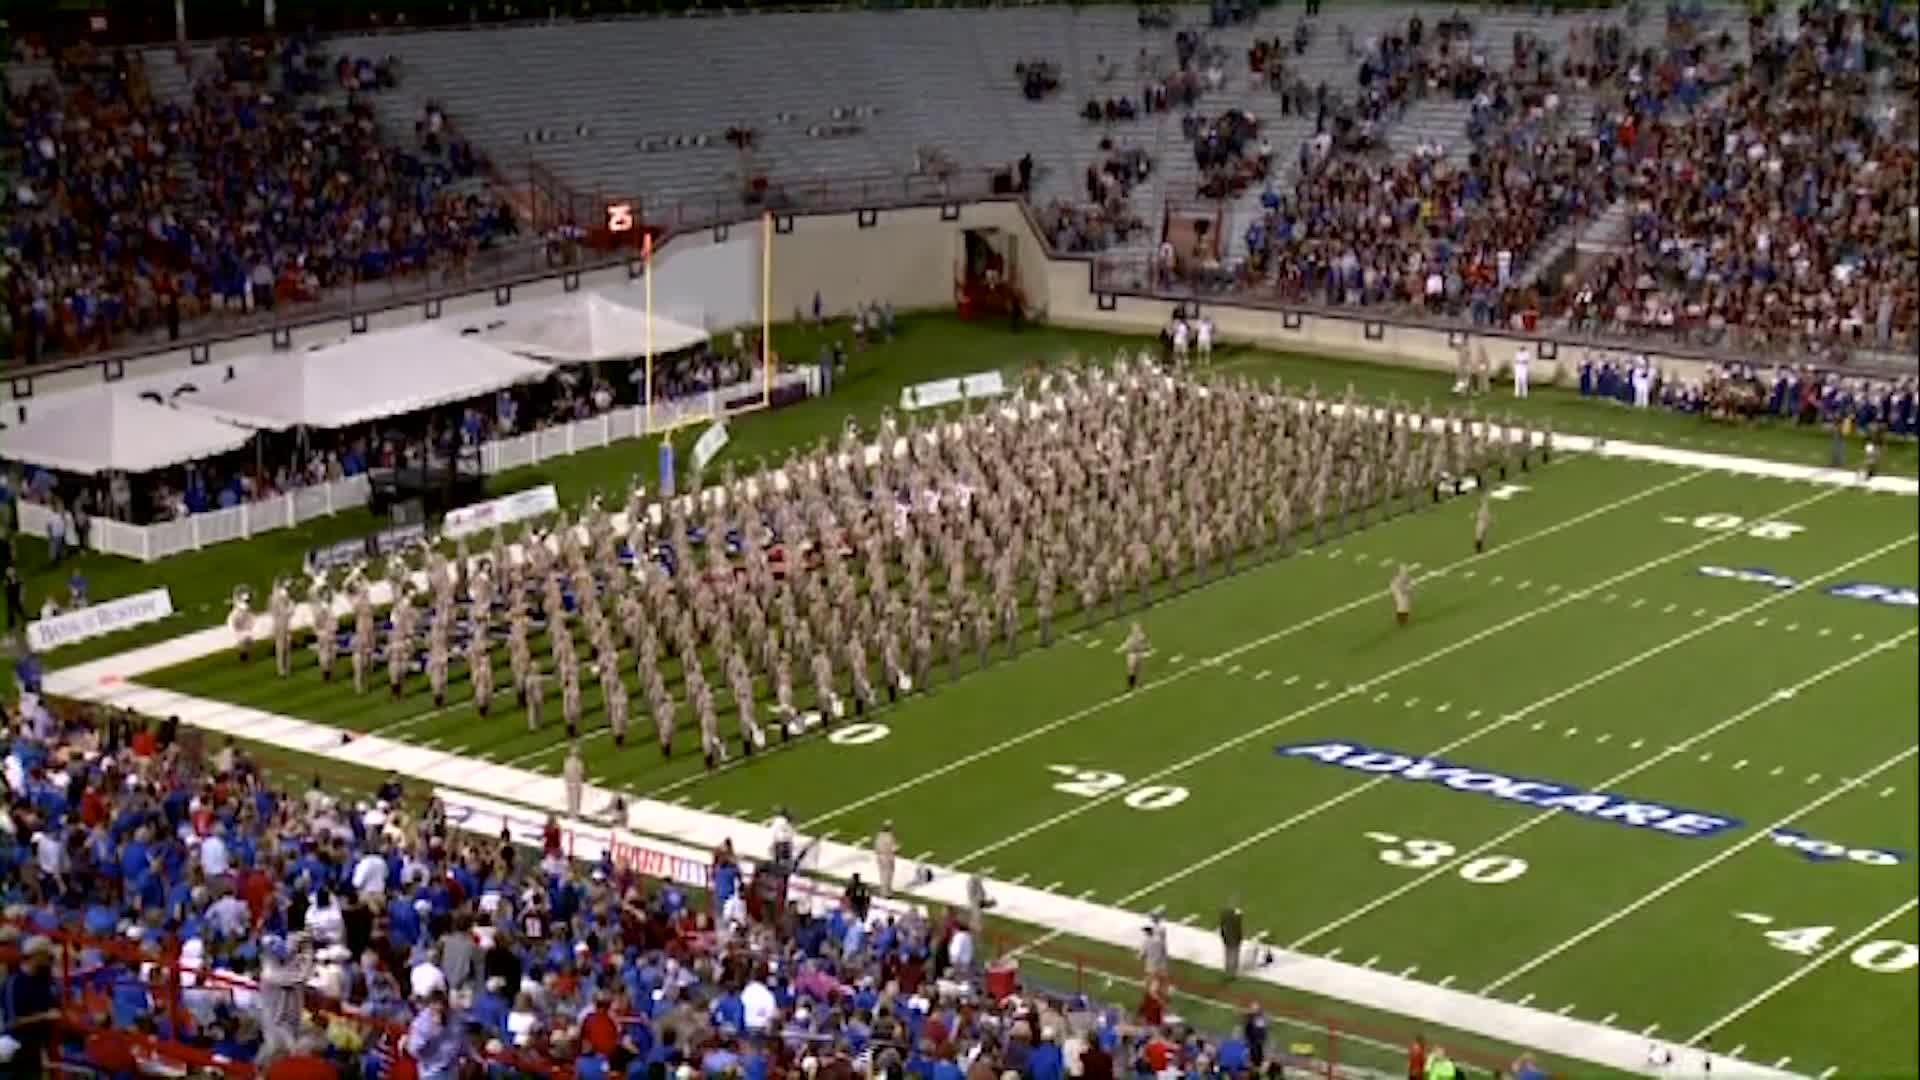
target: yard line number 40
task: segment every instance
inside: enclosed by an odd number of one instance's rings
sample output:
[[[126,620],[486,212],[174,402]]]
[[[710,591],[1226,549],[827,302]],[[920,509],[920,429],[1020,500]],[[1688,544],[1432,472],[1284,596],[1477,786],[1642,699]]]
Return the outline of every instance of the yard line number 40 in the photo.
[[[1920,966],[1920,945],[1898,940],[1884,939],[1864,942],[1852,949],[1847,958],[1853,965],[1865,971],[1881,974],[1897,974],[1909,972]],[[1833,926],[1822,925],[1765,930],[1762,935],[1772,947],[1800,956],[1813,956],[1821,952],[1838,929]],[[1742,912],[1735,915],[1740,919],[1758,925],[1767,925],[1774,921],[1770,915]]]

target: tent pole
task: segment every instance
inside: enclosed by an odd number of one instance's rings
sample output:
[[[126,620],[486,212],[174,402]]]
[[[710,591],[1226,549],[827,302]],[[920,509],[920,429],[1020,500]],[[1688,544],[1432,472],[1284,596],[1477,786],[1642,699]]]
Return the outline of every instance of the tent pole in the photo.
[[[653,240],[651,230],[643,233],[643,261],[646,314],[646,341],[644,394],[645,406],[645,431],[650,435],[653,431],[653,375],[654,353],[653,324],[653,286],[651,263]]]
[[[773,217],[769,210],[763,214],[761,304],[761,344],[763,375],[763,407],[770,408],[771,400],[772,359],[770,344],[770,287],[772,262],[771,249],[773,237]]]

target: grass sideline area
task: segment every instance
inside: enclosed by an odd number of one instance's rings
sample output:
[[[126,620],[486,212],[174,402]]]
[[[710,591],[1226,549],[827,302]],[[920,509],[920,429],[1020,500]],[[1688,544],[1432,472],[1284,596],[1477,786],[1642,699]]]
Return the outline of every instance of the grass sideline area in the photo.
[[[1015,333],[998,324],[968,323],[949,315],[904,316],[896,339],[855,354],[832,396],[732,421],[724,459],[746,464],[838,432],[849,416],[866,424],[899,401],[901,390],[915,383],[996,368],[1017,370],[1074,355],[1103,360],[1119,349],[1154,344],[1147,339],[1041,326]],[[275,575],[297,571],[307,551],[317,546],[377,531],[385,523],[363,508],[329,518],[149,564],[89,552],[78,558],[97,601],[165,585],[172,590],[178,614],[168,620],[62,648],[48,657],[54,664],[69,664],[167,638],[223,619],[234,585],[248,584],[256,597],[265,597]],[[1516,402],[1501,389],[1475,404],[1537,422],[1550,422],[1562,434],[1584,434],[1822,466],[1831,446],[1828,433],[1780,424],[1732,426],[1659,410],[1640,411],[1581,397],[1570,389],[1536,384],[1529,399]],[[1350,383],[1365,400],[1432,401],[1437,409],[1456,404],[1447,373],[1252,348],[1223,347],[1216,352],[1215,370],[1283,380],[1286,385],[1318,384],[1324,394],[1340,394]],[[657,457],[657,439],[629,441],[489,477],[490,496],[554,483],[565,506],[577,507],[595,492],[621,494],[636,475],[649,477]],[[51,590],[63,597],[73,563],[50,568],[43,537],[22,535],[17,541],[29,611]],[[775,327],[775,349],[783,356],[810,361],[823,340],[852,340],[844,322],[820,327],[792,324]],[[1888,444],[1882,460],[1886,472],[1920,474],[1920,454],[1911,442]]]

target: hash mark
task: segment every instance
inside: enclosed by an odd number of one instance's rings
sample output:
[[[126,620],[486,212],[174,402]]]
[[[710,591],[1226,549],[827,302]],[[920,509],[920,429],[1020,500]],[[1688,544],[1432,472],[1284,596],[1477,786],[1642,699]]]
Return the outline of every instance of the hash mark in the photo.
[[[1170,661],[1170,665],[1178,666],[1185,658],[1184,654],[1175,654]]]
[[[933,857],[935,853],[930,849],[921,852],[915,855],[912,860],[917,863],[923,863]]]
[[[1405,706],[1407,708],[1416,708],[1421,698],[1417,697],[1411,697],[1406,701]]]
[[[1342,951],[1342,947],[1336,945],[1326,953],[1326,958],[1330,960],[1339,956]]]
[[[1227,675],[1237,675],[1243,670],[1241,665],[1234,665],[1228,669]]]
[[[1781,776],[1785,771],[1783,766],[1776,766],[1770,773],[1771,776]]]
[[[1737,771],[1745,768],[1748,763],[1748,759],[1740,759],[1735,762],[1732,768]]]
[[[1505,579],[1500,575],[1496,575],[1490,579],[1490,584],[1497,586]]]
[[[1475,576],[1477,572],[1473,569],[1469,568],[1461,572],[1464,578],[1471,578]]]
[[[1297,674],[1291,674],[1283,681],[1283,685],[1291,686],[1298,682],[1300,678]]]
[[[1076,899],[1083,901],[1090,899],[1095,895],[1096,890],[1088,889],[1077,895]]]
[[[1373,700],[1376,705],[1387,700],[1391,695],[1387,692],[1381,692],[1375,696]]]
[[[1446,702],[1436,706],[1435,712],[1444,713],[1450,710],[1451,706],[1451,702]]]
[[[1475,719],[1482,715],[1482,710],[1476,708],[1469,712],[1466,717],[1469,721]]]
[[[717,801],[710,801],[699,808],[701,812],[710,813],[717,811],[720,805]]]
[[[1630,744],[1629,749],[1641,749],[1644,745],[1644,739],[1637,738]]]
[[[1411,965],[1400,973],[1400,977],[1405,978],[1410,978],[1414,976],[1419,969],[1417,964]]]
[[[1563,1006],[1557,1011],[1557,1015],[1564,1017],[1570,1015],[1573,1011],[1575,1007],[1571,1002]]]
[[[1523,591],[1531,587],[1532,583],[1531,579],[1523,579],[1515,588]]]
[[[1818,636],[1824,637],[1832,635],[1831,628],[1827,627],[1821,627],[1818,631]]]
[[[1602,599],[1602,603],[1613,603],[1618,599],[1617,594],[1613,593],[1607,593]]]
[[[1755,628],[1763,628],[1768,625],[1769,619],[1762,617],[1755,620],[1754,625]]]
[[[1630,606],[1630,609],[1636,610],[1643,606],[1646,602],[1644,598],[1635,598]]]
[[[1580,730],[1576,727],[1569,727],[1566,731],[1564,737],[1570,738],[1576,736]]]
[[[1662,611],[1663,614],[1670,614],[1677,610],[1677,603],[1670,602],[1665,605]]]
[[[1789,1065],[1792,1059],[1791,1056],[1783,1056],[1774,1064],[1774,1068],[1779,1069],[1784,1069]]]
[[[1880,798],[1887,798],[1892,796],[1896,793],[1896,788],[1891,786],[1884,789],[1880,794]]]
[[[1532,725],[1530,730],[1537,732],[1542,731],[1545,725],[1545,721],[1539,721]]]
[[[1362,966],[1366,968],[1371,969],[1375,967],[1380,957],[1377,955],[1369,957],[1366,961],[1364,961]]]
[[[1604,744],[1609,741],[1612,737],[1611,733],[1603,733],[1597,737],[1596,742],[1600,744]]]
[[[1818,1080],[1829,1080],[1837,1071],[1837,1067],[1830,1066],[1818,1075]]]
[[[1549,583],[1546,587],[1545,591],[1550,594],[1559,592],[1560,585],[1556,583]]]
[[[1712,754],[1710,751],[1702,754],[1698,760],[1702,763],[1708,763],[1712,758]]]
[[[1808,785],[1816,784],[1821,778],[1822,773],[1814,773],[1809,775],[1806,781]]]
[[[1610,1025],[1617,1017],[1617,1013],[1609,1012],[1599,1023],[1603,1026]]]
[[[1693,616],[1697,618],[1707,616],[1707,611],[1703,608],[1698,608],[1693,611]]]
[[[1065,883],[1061,881],[1053,881],[1044,887],[1043,891],[1048,892],[1055,892]]]
[[[1029,873],[1023,872],[1008,880],[1008,885],[1020,885],[1027,881],[1029,877]]]
[[[1317,691],[1325,690],[1330,684],[1327,680],[1321,680],[1315,685],[1314,689]]]
[[[1650,1037],[1659,1029],[1660,1025],[1657,1021],[1649,1025],[1641,1031],[1642,1037]]]
[[[1851,641],[1856,642],[1860,642],[1866,639],[1864,633],[1857,632],[1852,635]]]
[[[1253,677],[1255,681],[1261,681],[1271,677],[1272,673],[1269,669],[1263,669],[1255,674]]]
[[[1800,625],[1796,622],[1794,623],[1790,623],[1784,628],[1789,632],[1793,632],[1798,630]]]
[[[1333,549],[1327,552],[1327,557],[1331,559],[1340,557],[1341,553],[1340,549]]]
[[[1519,1005],[1524,1007],[1534,1000],[1536,995],[1530,992],[1522,997],[1517,1003]]]

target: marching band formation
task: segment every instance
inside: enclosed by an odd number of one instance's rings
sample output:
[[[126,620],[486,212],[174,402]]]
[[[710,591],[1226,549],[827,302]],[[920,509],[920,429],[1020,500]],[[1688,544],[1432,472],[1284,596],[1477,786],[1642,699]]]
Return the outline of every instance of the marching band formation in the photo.
[[[436,708],[446,708],[456,663],[464,666],[475,711],[488,717],[496,705],[495,652],[504,643],[513,702],[532,731],[546,724],[552,683],[568,739],[578,739],[586,713],[582,680],[595,679],[614,746],[625,747],[637,688],[663,756],[670,756],[683,711],[692,715],[708,768],[729,758],[722,710],[734,711],[742,754],[767,746],[766,716],[783,738],[917,691],[1023,647],[1054,641],[1056,618],[1120,615],[1168,592],[1463,492],[1470,478],[1525,468],[1551,451],[1551,432],[1356,404],[1284,395],[1276,383],[1168,376],[1145,356],[1037,377],[989,409],[924,424],[885,417],[872,445],[849,423],[837,447],[825,440],[774,468],[663,502],[636,488],[619,515],[594,502],[579,522],[526,532],[510,549],[497,530],[487,553],[425,547],[418,559],[388,559],[392,604],[381,617],[364,564],[338,582],[317,577],[297,602],[292,581],[276,582],[265,608],[278,675],[293,675],[297,605],[313,611],[313,650],[321,680],[331,680],[344,649],[355,694],[366,694],[381,665],[396,699],[422,671]],[[245,661],[257,623],[248,590],[236,589],[229,624]],[[1136,685],[1147,642],[1136,622],[1125,649],[1129,687]],[[810,685],[796,691],[795,665]]]

